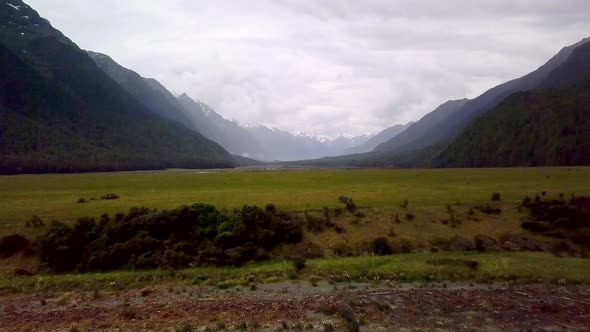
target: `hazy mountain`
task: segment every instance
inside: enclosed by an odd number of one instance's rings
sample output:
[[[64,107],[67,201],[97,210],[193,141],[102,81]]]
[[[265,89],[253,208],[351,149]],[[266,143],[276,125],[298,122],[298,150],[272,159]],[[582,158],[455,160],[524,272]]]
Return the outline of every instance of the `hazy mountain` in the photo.
[[[147,108],[156,114],[169,119],[176,121],[185,125],[190,124],[190,119],[175,99],[171,100],[165,95],[169,92],[154,79],[145,79],[135,72],[122,66],[117,63],[107,55],[90,51],[87,51],[88,54],[101,69],[110,77],[145,106]]]
[[[183,94],[178,97],[179,103],[189,115],[194,126],[207,137],[217,142],[233,154],[246,157],[250,157],[259,159],[264,156],[263,150],[257,140],[245,129],[235,122],[227,120],[214,111],[211,107],[201,101],[192,99],[187,94]]]
[[[233,159],[222,147],[177,123],[158,116],[138,101],[102,71],[88,55],[52,26],[35,11],[20,0],[0,1],[0,107],[0,172],[4,173],[155,169],[174,167],[198,168],[209,167],[233,167]]]
[[[467,99],[463,99],[459,100],[450,100],[440,105],[433,111],[429,113],[416,122],[412,124],[405,130],[399,134],[393,137],[389,140],[377,146],[374,151],[401,152],[411,150],[410,145],[421,138],[427,136],[432,130],[441,130],[439,126],[444,126],[444,122],[450,119],[452,119],[456,112],[460,110],[469,100]]]
[[[217,142],[233,154],[265,161],[306,159],[341,154],[347,149],[365,143],[371,136],[346,137],[342,136],[332,139],[322,139],[312,136],[300,134],[296,134],[282,130],[269,128],[265,126],[243,126],[234,121],[227,120],[217,113],[208,105],[183,93],[178,99],[179,103],[189,115],[196,128],[207,137]]]
[[[506,99],[499,105],[471,123],[443,152],[436,160],[437,166],[454,167],[542,166],[573,165],[590,165],[590,42],[576,48],[562,65],[552,71],[541,85],[543,89],[516,93]]]
[[[393,154],[415,150],[435,145],[443,145],[449,142],[472,120],[499,104],[503,99],[512,94],[519,91],[527,91],[539,87],[553,70],[563,63],[569,56],[575,48],[583,44],[587,41],[587,39],[568,47],[564,48],[547,62],[536,70],[522,77],[497,86],[487,91],[475,99],[467,101],[460,109],[454,110],[452,116],[445,117],[439,121],[435,128],[432,128],[426,131],[415,132],[415,128],[419,127],[421,120],[396,137],[378,147],[377,151],[386,151]]]
[[[587,164],[588,146],[586,142],[590,136],[587,126],[588,102],[586,84],[572,89],[571,84],[578,84],[585,79],[590,79],[590,44],[587,39],[576,44],[565,48],[535,72],[491,89],[476,99],[447,102],[389,141],[376,148],[373,152],[294,162],[290,165],[324,166],[399,167],[468,166],[534,165],[545,164]],[[553,87],[571,87],[565,90],[546,90]],[[524,94],[520,89],[532,91]],[[563,112],[563,120],[558,117]],[[543,151],[547,151],[547,155],[543,157]],[[539,91],[534,88],[545,88]]]
[[[369,152],[374,150],[377,146],[390,140],[400,134],[405,130],[411,126],[414,122],[410,122],[410,123],[403,125],[400,124],[389,127],[383,130],[378,134],[371,137],[364,143],[344,150],[342,154],[355,154]]]
[[[321,139],[317,137],[301,134],[295,134],[279,129],[273,129],[263,126],[257,126],[253,127],[245,127],[251,133],[264,149],[265,156],[259,159],[272,161],[277,160],[286,161],[318,158],[326,156],[335,156],[342,155],[346,149],[358,145],[363,144],[370,136],[347,137],[341,136],[334,139]]]
[[[576,44],[574,49],[564,63],[553,70],[550,74],[540,86],[544,88],[562,88],[571,86],[587,80],[590,76],[590,37],[589,37]]]

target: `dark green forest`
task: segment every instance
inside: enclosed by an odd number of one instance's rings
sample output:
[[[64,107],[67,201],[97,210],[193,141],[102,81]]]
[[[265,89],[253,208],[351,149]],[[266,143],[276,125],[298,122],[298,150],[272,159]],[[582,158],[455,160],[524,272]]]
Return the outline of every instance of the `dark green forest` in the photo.
[[[180,124],[156,115],[126,92],[115,82],[101,71],[87,54],[53,28],[34,11],[24,7],[18,15],[28,14],[29,19],[23,22],[12,16],[10,6],[0,8],[0,23],[5,25],[0,34],[0,141],[0,174],[28,173],[135,170],[172,168],[217,168],[234,166],[233,158],[222,147]]]
[[[436,158],[435,165],[443,167],[494,167],[527,166],[589,165],[590,159],[590,80],[568,89],[545,89],[514,94],[493,110],[480,117],[470,124],[444,152]]]

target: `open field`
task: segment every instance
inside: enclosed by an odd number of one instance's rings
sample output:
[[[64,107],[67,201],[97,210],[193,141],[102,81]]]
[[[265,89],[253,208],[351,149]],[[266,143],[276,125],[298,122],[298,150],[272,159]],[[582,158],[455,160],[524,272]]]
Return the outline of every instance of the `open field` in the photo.
[[[441,210],[448,204],[459,202],[466,205],[480,204],[489,200],[493,192],[501,193],[503,202],[521,201],[524,196],[544,192],[554,196],[559,193],[583,195],[590,194],[590,168],[586,167],[556,168],[457,169],[401,170],[377,170],[369,169],[347,170],[297,170],[251,171],[236,170],[207,172],[178,170],[154,172],[99,173],[87,174],[0,176],[0,234],[19,230],[32,215],[37,215],[46,220],[72,221],[83,216],[99,216],[104,213],[114,214],[134,206],[143,206],[168,209],[197,202],[211,203],[221,208],[233,208],[247,204],[263,206],[271,201],[280,208],[288,210],[318,209],[327,206],[336,206],[338,197],[344,195],[352,197],[359,206],[381,208],[398,207],[403,200],[409,200],[411,208]],[[97,198],[108,193],[116,193],[121,199],[109,201],[98,200],[80,204],[78,198]]]
[[[80,217],[125,212],[134,205],[169,209],[199,201],[230,209],[248,204],[262,206],[272,202],[303,227],[302,242],[281,244],[269,252],[269,260],[238,267],[194,267],[178,270],[160,269],[133,272],[128,264],[124,270],[99,273],[51,274],[36,256],[27,256],[22,252],[0,261],[0,330],[69,329],[109,329],[123,327],[133,330],[235,330],[276,331],[280,329],[326,331],[383,331],[405,329],[473,329],[508,330],[544,327],[551,329],[580,329],[590,324],[590,263],[586,250],[574,242],[556,252],[553,246],[566,240],[525,231],[521,223],[530,211],[522,203],[524,196],[549,200],[562,196],[565,202],[572,194],[590,196],[590,168],[455,169],[437,170],[286,170],[264,171],[242,170],[204,172],[183,170],[144,172],[0,177],[0,235],[22,233],[32,238],[49,227],[25,227],[25,221],[35,214],[46,222],[53,219],[72,222]],[[375,239],[385,237],[395,255],[375,256]],[[494,245],[478,253],[473,245],[479,235],[485,235]],[[288,257],[307,256],[305,266],[298,272]],[[338,197],[350,196],[359,207],[347,210]],[[119,200],[99,200],[107,193],[119,194]],[[17,277],[19,269],[34,275]],[[492,193],[500,193],[501,199],[492,200]],[[486,212],[483,206],[497,212]]]

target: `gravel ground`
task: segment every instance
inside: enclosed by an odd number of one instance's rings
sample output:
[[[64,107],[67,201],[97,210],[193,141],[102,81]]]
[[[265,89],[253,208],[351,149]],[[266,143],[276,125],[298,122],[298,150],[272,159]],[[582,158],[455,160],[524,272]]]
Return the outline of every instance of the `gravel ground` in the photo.
[[[334,331],[350,331],[357,327],[362,331],[470,331],[474,330],[497,331],[526,330],[575,331],[590,331],[590,286],[529,285],[523,286],[442,284],[436,285],[408,284],[404,285],[351,283],[331,285],[323,281],[314,286],[309,282],[293,282],[259,285],[253,290],[248,287],[239,287],[223,290],[211,287],[191,286],[161,286],[139,290],[124,290],[116,292],[80,292],[33,294],[9,294],[0,296],[0,331],[29,331],[109,330],[175,331],[181,329],[199,331],[217,331],[225,325],[226,330],[241,329],[255,331],[304,330],[323,331],[333,325]]]

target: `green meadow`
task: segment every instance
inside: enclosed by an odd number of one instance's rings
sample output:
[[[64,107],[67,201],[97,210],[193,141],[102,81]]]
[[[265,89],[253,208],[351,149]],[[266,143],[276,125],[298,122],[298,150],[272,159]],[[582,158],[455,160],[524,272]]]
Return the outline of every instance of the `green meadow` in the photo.
[[[492,193],[501,192],[503,202],[519,202],[524,196],[545,193],[556,196],[560,193],[582,195],[590,194],[590,167],[562,167],[556,168],[437,169],[388,170],[376,169],[233,170],[209,171],[183,170],[171,170],[167,171],[75,174],[0,176],[0,233],[17,232],[33,214],[47,220],[72,221],[84,216],[99,216],[104,213],[114,214],[138,206],[166,209],[197,202],[211,203],[221,208],[234,208],[247,204],[261,206],[271,202],[281,209],[292,210],[315,209],[338,205],[338,197],[344,195],[352,197],[359,207],[398,207],[403,200],[408,200],[413,208],[443,208],[449,203],[476,204],[489,200]],[[121,197],[116,200],[100,200],[100,196],[113,192]],[[78,203],[78,198],[85,198],[87,203]]]

